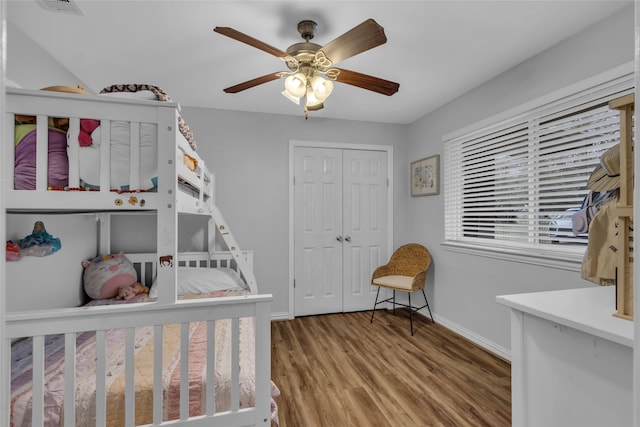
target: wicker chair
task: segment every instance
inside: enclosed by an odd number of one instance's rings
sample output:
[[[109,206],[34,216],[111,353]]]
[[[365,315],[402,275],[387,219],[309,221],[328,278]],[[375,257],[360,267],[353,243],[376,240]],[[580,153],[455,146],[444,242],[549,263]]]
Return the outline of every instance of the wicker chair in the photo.
[[[377,268],[372,274],[371,284],[378,287],[371,318],[372,324],[377,305],[389,302],[393,302],[393,309],[395,314],[395,306],[400,305],[409,308],[410,325],[411,335],[413,335],[413,331],[412,312],[427,308],[432,322],[435,323],[432,316],[424,289],[427,271],[431,263],[431,257],[429,251],[422,245],[411,243],[399,247],[392,255],[388,263]],[[425,305],[418,307],[411,306],[411,293],[415,292],[421,290],[425,300]],[[400,303],[395,301],[395,291],[407,292],[409,304]],[[378,301],[379,294],[382,287],[393,290],[393,296],[382,301]]]

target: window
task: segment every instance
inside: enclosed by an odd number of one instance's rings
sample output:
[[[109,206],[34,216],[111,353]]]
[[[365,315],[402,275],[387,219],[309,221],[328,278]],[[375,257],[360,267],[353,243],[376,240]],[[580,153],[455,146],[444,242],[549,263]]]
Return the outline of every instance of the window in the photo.
[[[533,104],[453,135],[444,138],[445,222],[445,245],[461,247],[481,247],[483,252],[525,255],[553,259],[560,255],[580,261],[587,243],[588,234],[575,235],[572,230],[572,214],[579,209],[588,190],[586,185],[590,174],[598,164],[601,154],[619,142],[619,112],[608,107],[608,101],[633,92],[633,76],[631,72],[616,71],[617,76],[604,75]]]

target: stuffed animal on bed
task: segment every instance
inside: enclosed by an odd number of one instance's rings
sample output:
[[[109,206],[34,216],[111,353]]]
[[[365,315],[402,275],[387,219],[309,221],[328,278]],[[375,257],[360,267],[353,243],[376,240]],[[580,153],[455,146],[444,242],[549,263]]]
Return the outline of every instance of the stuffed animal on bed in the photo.
[[[149,287],[145,286],[138,282],[137,282],[132,285],[127,287],[120,288],[116,297],[116,299],[121,300],[129,300],[135,296],[144,293],[149,294]]]
[[[121,288],[126,288],[134,285],[137,281],[137,273],[131,261],[125,257],[122,251],[118,254],[113,254],[103,255],[87,260],[83,261],[84,273],[83,272],[84,287],[85,291],[90,298],[95,299],[102,299],[113,298],[117,296]]]

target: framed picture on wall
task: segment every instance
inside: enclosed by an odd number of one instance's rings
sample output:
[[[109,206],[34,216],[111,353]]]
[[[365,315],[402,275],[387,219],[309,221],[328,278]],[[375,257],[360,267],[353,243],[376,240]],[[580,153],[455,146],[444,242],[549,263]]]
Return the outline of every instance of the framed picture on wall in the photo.
[[[410,167],[411,197],[421,196],[434,195],[439,194],[439,155],[435,155],[412,162]]]

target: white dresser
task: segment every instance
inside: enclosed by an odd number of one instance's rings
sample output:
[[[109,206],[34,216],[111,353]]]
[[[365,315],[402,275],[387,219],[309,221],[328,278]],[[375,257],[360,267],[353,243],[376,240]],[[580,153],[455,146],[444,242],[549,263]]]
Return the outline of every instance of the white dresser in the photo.
[[[579,289],[497,296],[497,302],[511,308],[512,415],[512,426],[547,427],[595,426],[622,427],[632,426],[633,409],[632,370],[633,338],[633,322],[613,316],[616,298],[615,287],[592,287]]]

